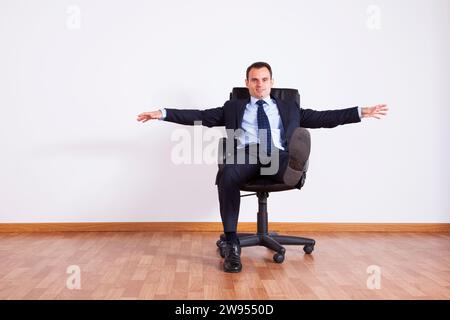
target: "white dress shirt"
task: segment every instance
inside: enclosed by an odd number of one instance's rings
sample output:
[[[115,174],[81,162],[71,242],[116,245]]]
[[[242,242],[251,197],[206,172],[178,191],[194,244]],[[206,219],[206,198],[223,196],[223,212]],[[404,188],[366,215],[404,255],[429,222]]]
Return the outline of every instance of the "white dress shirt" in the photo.
[[[258,106],[256,103],[259,100],[264,100],[263,108],[269,120],[272,139],[274,146],[281,150],[285,150],[285,142],[282,138],[284,133],[284,130],[275,100],[274,100],[269,97],[262,99],[258,99],[252,96],[248,104],[246,105],[242,122],[243,135],[238,136],[238,143],[237,148],[240,149],[245,147],[245,145],[259,143],[257,114]]]

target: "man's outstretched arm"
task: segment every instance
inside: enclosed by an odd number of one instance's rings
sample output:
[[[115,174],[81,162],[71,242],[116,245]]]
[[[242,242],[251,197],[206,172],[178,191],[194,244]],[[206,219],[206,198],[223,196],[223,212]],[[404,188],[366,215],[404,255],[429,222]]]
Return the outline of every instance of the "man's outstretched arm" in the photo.
[[[201,122],[202,125],[209,127],[224,126],[223,106],[219,108],[215,108],[203,110],[196,110],[174,109],[163,109],[149,112],[145,112],[138,115],[138,121],[146,122],[146,121],[155,119],[167,121],[185,125],[194,125],[195,122]]]
[[[360,108],[356,107],[343,109],[319,111],[308,109],[300,109],[301,116],[300,125],[301,127],[310,128],[332,128],[341,125],[360,122],[362,118],[366,118],[371,117],[379,119],[383,116],[387,114],[388,109],[385,104],[382,104],[373,106]]]

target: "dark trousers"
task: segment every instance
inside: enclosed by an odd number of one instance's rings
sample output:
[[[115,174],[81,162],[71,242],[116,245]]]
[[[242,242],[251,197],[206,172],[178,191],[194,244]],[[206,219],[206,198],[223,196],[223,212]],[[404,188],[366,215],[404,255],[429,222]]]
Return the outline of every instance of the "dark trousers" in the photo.
[[[240,186],[261,175],[265,177],[269,177],[276,182],[283,182],[283,176],[289,161],[289,157],[288,152],[277,149],[272,152],[272,157],[271,161],[263,157],[260,157],[259,149],[246,147],[245,149],[240,149],[233,155],[227,158],[222,169],[218,182],[218,189],[221,217],[224,229],[224,232],[236,232],[239,214],[240,204]]]

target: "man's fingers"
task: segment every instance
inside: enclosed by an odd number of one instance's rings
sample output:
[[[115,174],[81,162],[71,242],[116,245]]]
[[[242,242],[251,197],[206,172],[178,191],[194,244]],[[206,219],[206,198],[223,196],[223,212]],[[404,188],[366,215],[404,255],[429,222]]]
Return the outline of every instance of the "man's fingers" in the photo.
[[[153,119],[157,119],[159,118],[155,115],[151,114],[143,116],[142,116],[138,118],[138,121],[146,122]]]
[[[147,121],[151,119],[153,117],[146,115],[142,115],[144,116],[139,116],[137,120],[138,121],[146,122]]]
[[[365,112],[364,118],[365,117],[372,117],[377,119],[381,119],[381,117],[386,115],[388,110],[387,105],[385,104],[379,104],[377,105],[372,105],[374,106],[364,108]]]
[[[137,120],[140,121],[145,122],[149,120],[156,119],[156,120],[160,119],[161,115],[162,114],[158,111],[153,111],[151,112],[146,112],[139,114]]]

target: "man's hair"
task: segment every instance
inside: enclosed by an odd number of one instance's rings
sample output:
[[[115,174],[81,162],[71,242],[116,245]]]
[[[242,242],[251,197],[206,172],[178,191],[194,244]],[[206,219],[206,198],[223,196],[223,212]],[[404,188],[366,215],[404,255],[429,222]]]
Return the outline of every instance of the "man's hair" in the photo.
[[[270,73],[270,77],[272,78],[272,71],[271,67],[268,63],[264,62],[255,62],[248,67],[246,71],[246,79],[248,80],[249,73],[251,69],[256,68],[254,69],[259,69],[264,68],[264,67],[268,69]]]

